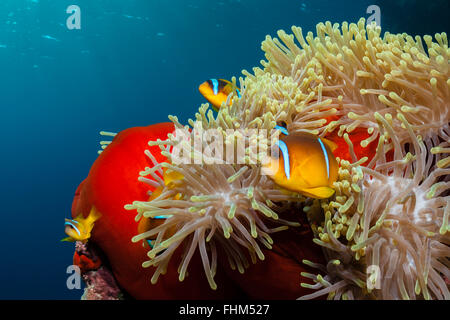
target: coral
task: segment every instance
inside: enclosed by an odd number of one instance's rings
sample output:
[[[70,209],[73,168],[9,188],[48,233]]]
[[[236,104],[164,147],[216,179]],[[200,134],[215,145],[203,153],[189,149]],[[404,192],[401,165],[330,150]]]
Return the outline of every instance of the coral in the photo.
[[[83,295],[80,299],[84,300],[118,300],[123,299],[123,293],[117,284],[113,274],[109,268],[105,265],[100,265],[93,269],[88,269],[80,267],[83,279],[86,285]],[[90,244],[77,241],[75,247],[75,256],[84,257],[88,258],[92,261],[101,261],[96,248]]]

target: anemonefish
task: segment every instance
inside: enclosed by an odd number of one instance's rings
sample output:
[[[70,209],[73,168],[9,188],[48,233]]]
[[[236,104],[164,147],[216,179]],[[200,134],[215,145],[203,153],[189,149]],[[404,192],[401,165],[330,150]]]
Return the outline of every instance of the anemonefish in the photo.
[[[200,92],[212,106],[215,111],[218,111],[223,103],[227,101],[229,94],[236,94],[240,99],[241,95],[240,92],[236,85],[229,81],[222,79],[211,79],[202,83],[199,87]]]
[[[138,234],[143,233],[156,227],[162,224],[166,219],[171,217],[171,215],[160,215],[153,218],[148,218],[142,217],[138,225]],[[183,175],[175,171],[163,168],[163,179],[164,183],[169,189],[173,187],[174,180],[175,181],[183,179]],[[155,199],[160,196],[164,188],[162,185],[153,191],[148,200],[151,201]],[[156,237],[147,240],[143,242],[144,246],[153,248],[153,243]],[[173,198],[178,199],[182,196],[178,194]]]
[[[86,242],[90,238],[92,229],[93,229],[95,221],[97,221],[101,216],[101,215],[93,206],[88,216],[85,219],[82,214],[78,215],[75,219],[65,219],[65,233],[69,236],[60,241],[66,241],[73,242],[77,241]]]
[[[278,157],[271,157],[263,166],[264,173],[268,175],[276,184],[282,188],[292,191],[297,192],[312,198],[323,199],[331,197],[334,193],[333,184],[337,179],[338,173],[338,166],[337,161],[332,152],[337,146],[332,142],[308,133],[298,133],[290,134],[285,127],[280,126],[275,127],[282,133],[277,143],[280,152]]]

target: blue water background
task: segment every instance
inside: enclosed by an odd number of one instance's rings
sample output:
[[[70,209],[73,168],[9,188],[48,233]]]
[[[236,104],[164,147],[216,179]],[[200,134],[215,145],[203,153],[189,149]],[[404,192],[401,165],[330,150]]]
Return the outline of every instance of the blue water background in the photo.
[[[0,82],[1,190],[0,299],[80,299],[82,290],[68,290],[66,286],[66,269],[72,262],[73,244],[58,242],[64,235],[64,218],[69,216],[75,189],[86,176],[97,155],[100,130],[119,131],[131,127],[167,121],[168,114],[175,114],[185,123],[204,101],[197,90],[199,84],[212,77],[228,78],[241,75],[241,69],[251,70],[264,57],[259,45],[268,33],[274,37],[279,29],[289,30],[292,25],[301,26],[305,31],[314,30],[318,22],[329,20],[333,22],[356,21],[362,16],[367,17],[366,9],[373,1],[225,0],[150,0],[131,1],[71,0],[2,0],[0,6]],[[73,3],[81,7],[81,30],[68,30],[66,26],[66,8]]]

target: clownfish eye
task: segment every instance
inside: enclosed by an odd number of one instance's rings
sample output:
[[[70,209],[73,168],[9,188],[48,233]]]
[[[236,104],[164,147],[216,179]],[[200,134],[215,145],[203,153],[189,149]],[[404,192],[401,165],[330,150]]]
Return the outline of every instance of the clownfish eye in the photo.
[[[284,121],[278,121],[277,124],[277,126],[279,126],[287,129],[287,123]]]
[[[280,131],[285,135],[289,135],[289,133],[287,129],[287,125],[286,122],[282,121],[278,121],[276,127],[275,125],[275,129],[279,130]]]
[[[81,233],[79,229],[73,224],[78,222],[71,220],[73,221],[66,221],[65,223],[66,229],[68,226],[68,228],[76,231],[78,235],[81,235]]]

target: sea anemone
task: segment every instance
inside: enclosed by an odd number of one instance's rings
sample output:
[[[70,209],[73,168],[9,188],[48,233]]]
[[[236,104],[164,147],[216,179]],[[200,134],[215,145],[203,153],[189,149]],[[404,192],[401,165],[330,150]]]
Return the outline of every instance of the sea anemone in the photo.
[[[381,37],[381,28],[375,25],[367,26],[362,18],[357,24],[341,24],[321,23],[317,25],[317,37],[310,32],[304,39],[301,28],[292,27],[293,35],[278,31],[279,40],[268,36],[262,45],[268,61],[262,61],[264,69],[254,68],[255,76],[247,76],[247,82],[279,78],[286,79],[287,83],[296,83],[303,95],[302,110],[313,104],[322,103],[321,107],[334,116],[314,131],[322,136],[337,136],[347,141],[353,162],[340,159],[340,179],[336,184],[336,196],[329,200],[317,201],[305,208],[317,237],[314,241],[323,246],[328,263],[326,267],[305,261],[309,265],[320,268],[327,276],[304,274],[315,281],[314,285],[302,284],[310,288],[323,289],[303,298],[312,298],[329,293],[330,298],[423,298],[450,298],[444,277],[448,278],[449,255],[448,218],[450,209],[449,190],[449,167],[450,77],[448,41],[445,33],[435,35],[436,42],[429,36],[424,36],[425,50],[421,37],[412,37],[406,34],[393,35],[388,33]],[[356,130],[367,129],[367,138],[358,142],[364,149],[370,145],[377,146],[375,156],[369,159],[357,157],[350,135]],[[283,113],[290,115],[290,129],[305,126],[293,107]],[[379,267],[379,273],[369,274],[369,282],[381,280],[381,290],[373,290],[367,286],[367,269],[371,266]]]
[[[323,99],[308,91],[310,83],[305,81],[299,85],[297,79],[287,76],[273,74],[254,68],[255,75],[250,74],[244,70],[243,73],[247,76],[243,81],[241,78],[242,94],[241,99],[237,99],[230,108],[223,108],[219,114],[219,118],[222,113],[237,119],[238,126],[241,128],[251,128],[257,125],[261,128],[272,129],[277,122],[285,122],[289,132],[309,132],[314,134],[318,134],[322,132],[328,121],[325,119],[336,115],[337,110],[333,104],[331,99]]]
[[[335,200],[322,202],[321,207],[326,214],[323,224],[312,226],[318,236],[314,241],[323,247],[328,261],[327,266],[317,266],[325,275],[304,274],[315,281],[314,285],[305,284],[304,286],[321,290],[301,298],[312,298],[326,294],[333,299],[346,298],[408,299],[450,299],[450,293],[444,277],[449,278],[450,230],[448,221],[450,212],[450,184],[449,179],[450,169],[444,168],[426,146],[420,136],[416,136],[411,126],[400,113],[398,117],[413,143],[408,152],[404,151],[397,136],[388,120],[376,112],[375,116],[382,134],[376,156],[377,162],[374,169],[360,166],[357,161],[352,164],[341,160]],[[396,151],[393,160],[387,161],[385,156],[390,147],[390,139]],[[448,145],[449,130],[442,132],[447,138]]]
[[[411,125],[415,133],[422,136],[424,141],[432,140],[441,135],[441,128],[448,126],[450,118],[450,75],[448,42],[446,33],[435,34],[436,43],[430,35],[423,38],[428,48],[424,48],[422,38],[418,36],[414,38],[406,34],[393,35],[387,32],[381,37],[381,28],[373,24],[366,27],[365,20],[361,19],[357,24],[344,22],[340,28],[338,23],[333,25],[329,22],[318,24],[316,38],[311,31],[304,38],[300,27],[292,27],[293,35],[289,35],[282,31],[278,31],[279,40],[268,36],[262,44],[267,60],[262,62],[264,70],[255,68],[256,78],[248,78],[253,81],[259,81],[259,74],[268,74],[291,79],[301,90],[304,96],[308,96],[312,103],[323,102],[330,108],[336,109],[339,120],[328,123],[324,133],[340,128],[340,137],[345,132],[350,132],[358,127],[367,128],[370,136],[362,145],[367,146],[369,142],[376,140],[379,135],[375,117],[376,112],[382,115],[392,114],[392,125],[401,144],[409,138],[404,130],[398,130],[403,126],[396,116],[400,112]],[[299,42],[300,47],[296,44],[294,38]]]
[[[302,286],[320,290],[302,298],[312,298],[327,294],[329,298],[450,299],[449,290],[444,278],[449,278],[449,231],[450,197],[449,193],[450,139],[450,74],[448,41],[445,33],[435,35],[436,42],[429,36],[414,38],[406,34],[393,35],[388,33],[381,37],[381,28],[373,24],[367,26],[363,18],[356,24],[317,24],[317,37],[310,32],[304,38],[300,27],[292,27],[293,35],[278,31],[279,40],[268,36],[262,45],[267,61],[262,61],[263,69],[253,68],[253,74],[243,70],[244,78],[239,79],[242,95],[223,104],[215,118],[207,105],[202,105],[194,120],[188,121],[192,129],[214,129],[226,145],[236,146],[236,133],[250,145],[253,140],[251,130],[257,129],[272,130],[279,121],[285,122],[290,132],[306,131],[322,137],[334,136],[347,144],[351,160],[340,159],[339,179],[335,184],[336,194],[328,200],[313,200],[279,190],[270,179],[262,175],[258,152],[250,147],[232,163],[227,162],[224,155],[207,157],[191,143],[198,138],[194,130],[184,137],[171,134],[166,141],[149,141],[150,146],[159,145],[168,162],[156,163],[142,172],[140,180],[154,187],[163,186],[163,193],[152,201],[136,201],[125,208],[137,211],[136,220],[163,215],[170,216],[162,225],[134,237],[133,242],[157,236],[144,267],[157,266],[152,280],[153,284],[164,271],[176,249],[185,248],[179,271],[179,280],[184,280],[190,259],[196,250],[200,251],[204,269],[211,288],[218,287],[214,281],[219,247],[225,252],[232,268],[243,272],[248,263],[245,250],[254,262],[264,257],[259,244],[271,248],[272,240],[269,234],[295,224],[277,218],[281,212],[302,206],[316,235],[314,242],[322,246],[328,263],[324,266],[305,260],[306,264],[320,269],[324,275],[303,274],[316,282]],[[186,154],[202,160],[188,164],[177,162],[171,151],[178,146]],[[177,171],[183,178],[166,186],[162,180],[163,169]],[[362,147],[374,149],[372,157],[359,156],[357,143]],[[366,130],[366,138],[358,142],[351,135],[358,130]],[[271,138],[257,138],[258,144],[270,148],[273,144]],[[176,128],[189,131],[172,116]],[[201,141],[202,149],[211,148],[211,142]],[[267,224],[275,221],[283,225],[270,229]],[[149,158],[154,160],[150,152],[145,151]]]
[[[268,145],[267,138],[255,136],[245,130],[231,133],[222,130],[217,124],[221,120],[207,119],[205,114],[207,107],[201,107],[196,122],[191,121],[194,130],[190,130],[179,123],[176,117],[171,117],[177,129],[184,130],[184,135],[175,133],[166,140],[150,141],[149,145],[160,145],[163,155],[167,157],[168,162],[158,163],[147,149],[146,154],[153,162],[154,166],[141,172],[140,180],[154,187],[160,186],[164,188],[162,194],[148,202],[136,201],[125,207],[129,210],[137,210],[136,221],[161,215],[170,216],[164,223],[133,238],[133,243],[156,236],[153,247],[148,253],[150,260],[143,263],[144,267],[157,266],[151,281],[155,284],[160,274],[164,274],[174,252],[183,244],[184,250],[183,258],[179,266],[179,280],[184,281],[189,263],[196,250],[199,250],[207,279],[212,289],[218,288],[214,278],[217,265],[218,245],[225,251],[232,269],[238,269],[242,274],[249,264],[246,254],[247,250],[253,263],[265,259],[259,244],[271,249],[273,241],[269,234],[300,224],[280,219],[277,212],[293,209],[289,202],[304,201],[304,197],[276,189],[271,179],[261,173],[261,168],[257,162],[251,164],[252,159],[258,160],[258,156],[252,148],[252,139],[261,139],[261,144]],[[240,158],[238,153],[232,162],[227,162],[227,152],[219,157],[216,153],[210,156],[200,151],[191,142],[195,141],[202,128],[215,129],[227,146],[234,150],[236,136],[243,138],[246,148]],[[162,179],[163,169],[177,171],[183,177],[166,186]],[[192,158],[192,163],[182,163],[174,155],[173,147],[178,147]],[[201,151],[211,147],[211,143],[201,137]],[[278,227],[270,228],[266,224],[266,219],[282,225]]]

